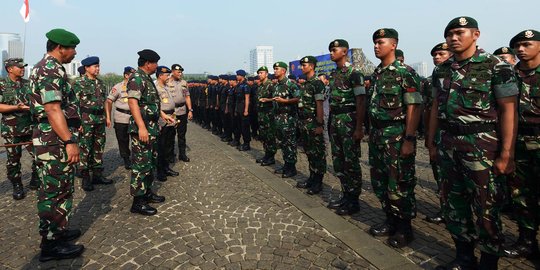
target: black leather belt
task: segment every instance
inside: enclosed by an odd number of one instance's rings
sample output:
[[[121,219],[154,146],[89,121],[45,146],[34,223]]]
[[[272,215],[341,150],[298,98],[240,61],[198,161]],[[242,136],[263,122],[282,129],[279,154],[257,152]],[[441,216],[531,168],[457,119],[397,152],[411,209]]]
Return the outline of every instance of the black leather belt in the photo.
[[[378,129],[382,129],[390,126],[394,126],[406,124],[404,120],[374,120],[374,119],[370,122],[372,127]]]
[[[357,111],[356,110],[356,106],[346,106],[344,107],[331,107],[330,109],[330,113],[335,114],[333,115],[349,113]]]
[[[81,107],[80,110],[82,112],[95,115],[102,115],[104,114],[104,110],[102,109],[92,109]]]
[[[131,114],[131,111],[129,110],[122,109],[118,108],[114,108],[116,109],[116,111],[126,114]]]
[[[81,125],[81,120],[79,119],[66,119],[67,125],[68,127],[72,128],[76,128],[78,129]],[[47,117],[39,119],[39,123],[43,123],[50,124],[50,123]]]
[[[182,107],[186,105],[186,103],[181,103],[177,105],[175,105],[175,109],[176,108]]]
[[[173,114],[174,113],[174,109],[170,110],[163,110],[164,113],[170,115],[168,114]]]
[[[519,135],[530,136],[536,136],[540,135],[540,126],[539,124],[533,125],[535,124],[529,124],[519,123],[518,126],[518,133]]]
[[[456,136],[465,135],[494,131],[496,128],[496,123],[474,123],[466,125],[462,124],[450,123],[446,121],[442,121],[440,126],[441,130],[443,130]]]

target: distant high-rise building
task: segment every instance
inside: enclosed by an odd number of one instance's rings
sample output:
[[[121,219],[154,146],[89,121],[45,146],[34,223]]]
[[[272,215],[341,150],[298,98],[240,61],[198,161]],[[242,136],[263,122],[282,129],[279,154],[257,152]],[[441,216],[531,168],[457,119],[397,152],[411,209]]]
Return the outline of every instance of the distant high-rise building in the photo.
[[[430,75],[428,72],[428,67],[427,63],[422,61],[423,62],[414,63],[409,65],[419,74],[419,75],[425,78],[429,76]]]
[[[3,62],[9,58],[15,58],[13,57],[23,58],[23,44],[21,41],[20,35],[15,33],[0,33],[0,52],[2,67],[0,72],[0,76],[3,77],[7,76],[7,73],[3,67]]]
[[[257,72],[258,68],[262,66],[266,66],[270,68],[271,70],[271,66],[274,64],[273,53],[273,46],[256,46],[256,48],[250,51],[250,73],[254,74]]]
[[[68,76],[74,76],[78,77],[79,75],[78,71],[77,69],[81,66],[81,62],[77,60],[72,60],[70,63],[64,64],[63,65],[65,69]]]

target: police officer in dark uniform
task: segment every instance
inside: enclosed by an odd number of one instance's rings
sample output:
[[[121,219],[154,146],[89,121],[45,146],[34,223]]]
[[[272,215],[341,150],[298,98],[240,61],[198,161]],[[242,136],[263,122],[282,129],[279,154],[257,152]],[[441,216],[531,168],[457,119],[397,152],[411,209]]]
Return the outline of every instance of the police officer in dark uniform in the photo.
[[[235,137],[240,138],[240,133],[243,140],[243,145],[238,146],[238,150],[242,151],[246,151],[250,150],[250,145],[251,137],[249,117],[250,97],[250,91],[249,87],[246,82],[246,72],[243,70],[238,70],[236,73],[237,85],[235,89],[236,104],[235,108],[234,117],[238,129],[236,129],[236,133]]]

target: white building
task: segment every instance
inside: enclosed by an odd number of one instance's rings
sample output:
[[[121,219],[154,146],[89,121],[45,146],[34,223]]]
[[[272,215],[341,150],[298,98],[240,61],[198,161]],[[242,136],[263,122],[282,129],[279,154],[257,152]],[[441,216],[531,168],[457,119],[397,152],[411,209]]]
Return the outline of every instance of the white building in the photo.
[[[426,62],[417,62],[419,63],[414,63],[409,65],[421,76],[425,78],[430,76],[432,74],[429,74],[428,70],[428,66]]]
[[[77,60],[72,60],[70,63],[64,64],[63,65],[65,69],[68,76],[74,76],[78,77],[79,75],[78,71],[77,69],[81,66],[81,62]]]
[[[255,75],[258,69],[258,68],[262,66],[267,66],[270,70],[274,63],[273,54],[273,46],[256,46],[256,48],[250,51],[250,73]]]
[[[9,58],[16,58],[14,57],[23,58],[23,44],[21,41],[20,35],[15,33],[0,33],[0,54],[2,66],[0,73],[0,76],[3,77],[7,76],[7,73],[3,67],[3,62]]]

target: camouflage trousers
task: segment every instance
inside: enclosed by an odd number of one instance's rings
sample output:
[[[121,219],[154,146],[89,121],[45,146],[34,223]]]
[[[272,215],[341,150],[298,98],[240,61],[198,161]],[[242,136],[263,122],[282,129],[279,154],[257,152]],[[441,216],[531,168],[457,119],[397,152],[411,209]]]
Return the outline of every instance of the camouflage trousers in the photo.
[[[32,164],[32,173],[36,172],[36,168],[33,150],[33,146],[31,145],[21,146],[6,147],[7,158],[6,165],[7,173],[7,177],[11,182],[13,184],[21,182],[21,165],[20,161],[22,154],[22,147],[25,147],[28,152],[31,156],[33,161]],[[33,136],[29,135],[27,136],[3,137],[5,144],[13,144],[31,141]]]
[[[313,118],[301,120],[300,126],[301,130],[301,138],[304,143],[304,150],[308,159],[310,172],[317,174],[325,174],[327,169],[326,158],[326,150],[324,137],[323,133],[317,135],[314,133],[317,126]]]
[[[151,189],[153,181],[153,171],[155,170],[157,163],[157,137],[149,134],[149,141],[146,143],[141,142],[138,137],[138,134],[132,134],[131,138],[132,152],[132,164],[131,175],[130,194],[133,196],[141,196],[146,194],[147,190]]]
[[[286,113],[275,114],[276,118],[276,133],[279,144],[282,151],[284,163],[296,164],[297,160],[297,144],[296,131],[297,119],[296,115]]]
[[[74,186],[74,165],[67,164],[67,154],[65,146],[59,141],[56,145],[38,145],[34,144],[34,152],[37,170],[40,181],[39,188],[37,194],[38,200],[37,204],[39,220],[39,232],[41,236],[51,240],[57,240],[66,227],[71,213],[73,200]],[[77,134],[75,130],[71,130],[72,134]],[[36,138],[33,143],[36,143]]]
[[[276,136],[275,119],[274,114],[270,111],[265,111],[260,108],[258,113],[259,131],[259,135],[262,141],[265,153],[267,153],[274,156],[277,150]]]
[[[343,191],[346,192],[360,193],[362,185],[362,174],[360,164],[361,149],[359,141],[355,141],[352,137],[356,127],[356,112],[349,112],[351,113],[335,114],[329,114],[329,136],[331,144],[331,147],[333,166],[336,175],[340,180]]]
[[[500,215],[500,210],[504,204],[506,193],[506,176],[496,176],[493,171],[493,165],[497,153],[479,150],[465,152],[439,147],[438,158],[441,169],[441,192],[443,216],[446,222],[446,227],[454,239],[464,242],[474,242],[479,239],[479,246],[482,251],[492,254],[501,255],[501,245],[504,240]],[[473,211],[476,216],[476,227],[473,219]]]
[[[440,201],[440,205],[442,206],[442,202],[440,194],[441,190],[441,182],[440,177],[441,171],[440,166],[438,161],[430,160],[430,164],[431,166],[434,179],[435,180],[437,185],[437,189],[436,194]],[[440,133],[441,132],[437,131],[434,140],[435,145],[440,145],[441,142]]]
[[[80,159],[79,168],[82,170],[103,170],[103,163],[102,159],[106,141],[105,123],[91,124],[86,124],[84,123],[80,126],[82,127],[82,131],[79,136],[80,138],[79,144],[80,150]]]
[[[537,231],[539,225],[540,217],[539,198],[540,200],[540,149],[527,150],[524,141],[517,141],[515,153],[516,171],[514,175],[508,177],[508,182],[511,192],[512,205],[518,225],[522,228]]]
[[[371,181],[374,192],[381,203],[383,211],[388,215],[394,216],[403,219],[411,219],[416,217],[416,202],[414,190],[417,180],[415,176],[415,153],[405,158],[400,157],[402,142],[397,142],[385,144],[378,144],[371,142],[369,144],[369,158]]]

